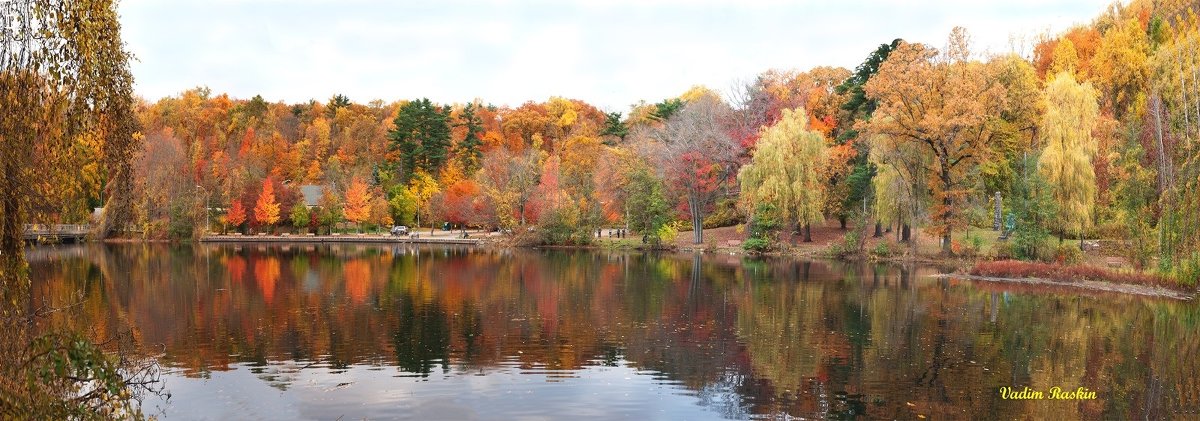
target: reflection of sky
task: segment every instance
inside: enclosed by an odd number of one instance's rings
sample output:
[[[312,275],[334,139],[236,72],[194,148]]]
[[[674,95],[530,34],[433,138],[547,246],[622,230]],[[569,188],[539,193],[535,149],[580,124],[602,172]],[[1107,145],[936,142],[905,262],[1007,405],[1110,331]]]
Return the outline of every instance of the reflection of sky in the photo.
[[[623,360],[616,366],[594,366],[572,371],[524,370],[512,366],[482,375],[455,371],[423,378],[409,376],[392,368],[358,365],[345,370],[332,370],[324,367],[301,369],[304,365],[295,363],[274,363],[265,368],[241,364],[231,371],[212,372],[210,378],[191,378],[175,375],[166,376],[166,386],[172,395],[168,402],[150,398],[143,404],[151,416],[162,408],[166,419],[405,419],[433,420],[508,419],[529,420],[552,419],[637,419],[642,420],[717,419],[735,412],[740,402],[717,402],[717,409],[701,405],[705,395],[738,396],[732,390],[693,392],[653,371],[636,370]]]

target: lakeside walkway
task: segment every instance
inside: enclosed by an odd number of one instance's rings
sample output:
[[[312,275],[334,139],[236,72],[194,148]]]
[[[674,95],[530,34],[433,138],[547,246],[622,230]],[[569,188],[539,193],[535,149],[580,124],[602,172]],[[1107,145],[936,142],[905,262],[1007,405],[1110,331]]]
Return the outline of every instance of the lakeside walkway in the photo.
[[[455,244],[476,245],[481,244],[484,234],[478,233],[472,233],[472,237],[462,239],[456,232],[455,235],[435,235],[431,236],[423,235],[414,238],[407,236],[393,236],[385,234],[355,234],[317,235],[210,235],[201,237],[198,241],[212,243],[261,243],[265,242],[274,243],[386,243],[409,244]]]

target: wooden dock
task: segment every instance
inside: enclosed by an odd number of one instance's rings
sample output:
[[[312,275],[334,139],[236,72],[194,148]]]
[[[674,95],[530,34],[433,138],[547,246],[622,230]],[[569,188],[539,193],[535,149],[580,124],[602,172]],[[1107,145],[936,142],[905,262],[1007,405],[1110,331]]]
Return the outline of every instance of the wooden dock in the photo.
[[[42,243],[48,243],[81,242],[87,238],[91,230],[90,225],[68,224],[26,224],[24,227],[24,239],[28,241]]]
[[[209,243],[376,243],[399,244],[444,244],[477,245],[481,243],[481,239],[475,238],[420,237],[414,238],[403,236],[353,234],[343,235],[213,235],[201,237],[199,241]]]

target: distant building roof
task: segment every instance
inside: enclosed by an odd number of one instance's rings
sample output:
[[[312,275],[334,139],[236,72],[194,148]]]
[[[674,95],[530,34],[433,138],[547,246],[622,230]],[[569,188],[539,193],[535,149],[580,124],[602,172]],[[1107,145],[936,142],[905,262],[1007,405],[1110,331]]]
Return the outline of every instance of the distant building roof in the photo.
[[[325,187],[320,185],[301,185],[300,189],[306,206],[311,207],[319,206],[320,198],[323,196]]]

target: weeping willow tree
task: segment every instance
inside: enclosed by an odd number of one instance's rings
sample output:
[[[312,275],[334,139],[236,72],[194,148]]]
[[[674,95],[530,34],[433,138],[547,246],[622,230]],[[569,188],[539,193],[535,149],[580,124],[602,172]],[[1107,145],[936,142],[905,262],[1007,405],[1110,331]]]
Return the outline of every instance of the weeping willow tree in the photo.
[[[910,144],[895,141],[890,135],[873,135],[868,138],[870,147],[868,159],[877,169],[877,174],[872,181],[875,192],[874,208],[878,218],[882,222],[896,225],[900,242],[909,242],[911,238],[911,226],[923,216],[924,208],[928,200],[928,189],[925,183],[928,177],[926,158]]]
[[[738,176],[745,208],[753,210],[760,203],[773,203],[781,218],[805,228],[804,242],[811,242],[811,223],[823,221],[822,206],[824,202],[824,181],[822,176],[827,154],[825,138],[818,132],[807,129],[808,116],[803,108],[784,110],[781,119],[774,125],[764,130],[750,163],[743,167]]]
[[[98,160],[103,164],[107,186],[110,228],[127,219],[131,192],[130,155],[135,148],[137,123],[133,114],[132,77],[128,68],[129,54],[125,51],[113,0],[10,0],[0,2],[0,171],[0,326],[5,334],[0,339],[0,419],[28,419],[105,418],[140,415],[132,399],[135,385],[146,385],[149,373],[130,361],[110,353],[75,332],[33,331],[46,310],[46,304],[30,302],[28,269],[23,252],[24,223],[53,218],[63,210],[63,200],[80,187],[82,160]],[[80,154],[79,143],[102,141],[99,157]]]
[[[1054,201],[1057,205],[1059,219],[1064,225],[1062,232],[1076,232],[1082,243],[1082,235],[1091,224],[1096,192],[1096,179],[1092,160],[1097,151],[1097,143],[1091,134],[1099,115],[1096,90],[1088,83],[1079,84],[1070,72],[1061,72],[1046,87],[1046,110],[1043,120],[1043,135],[1045,146],[1038,164],[1039,170],[1047,183]]]

